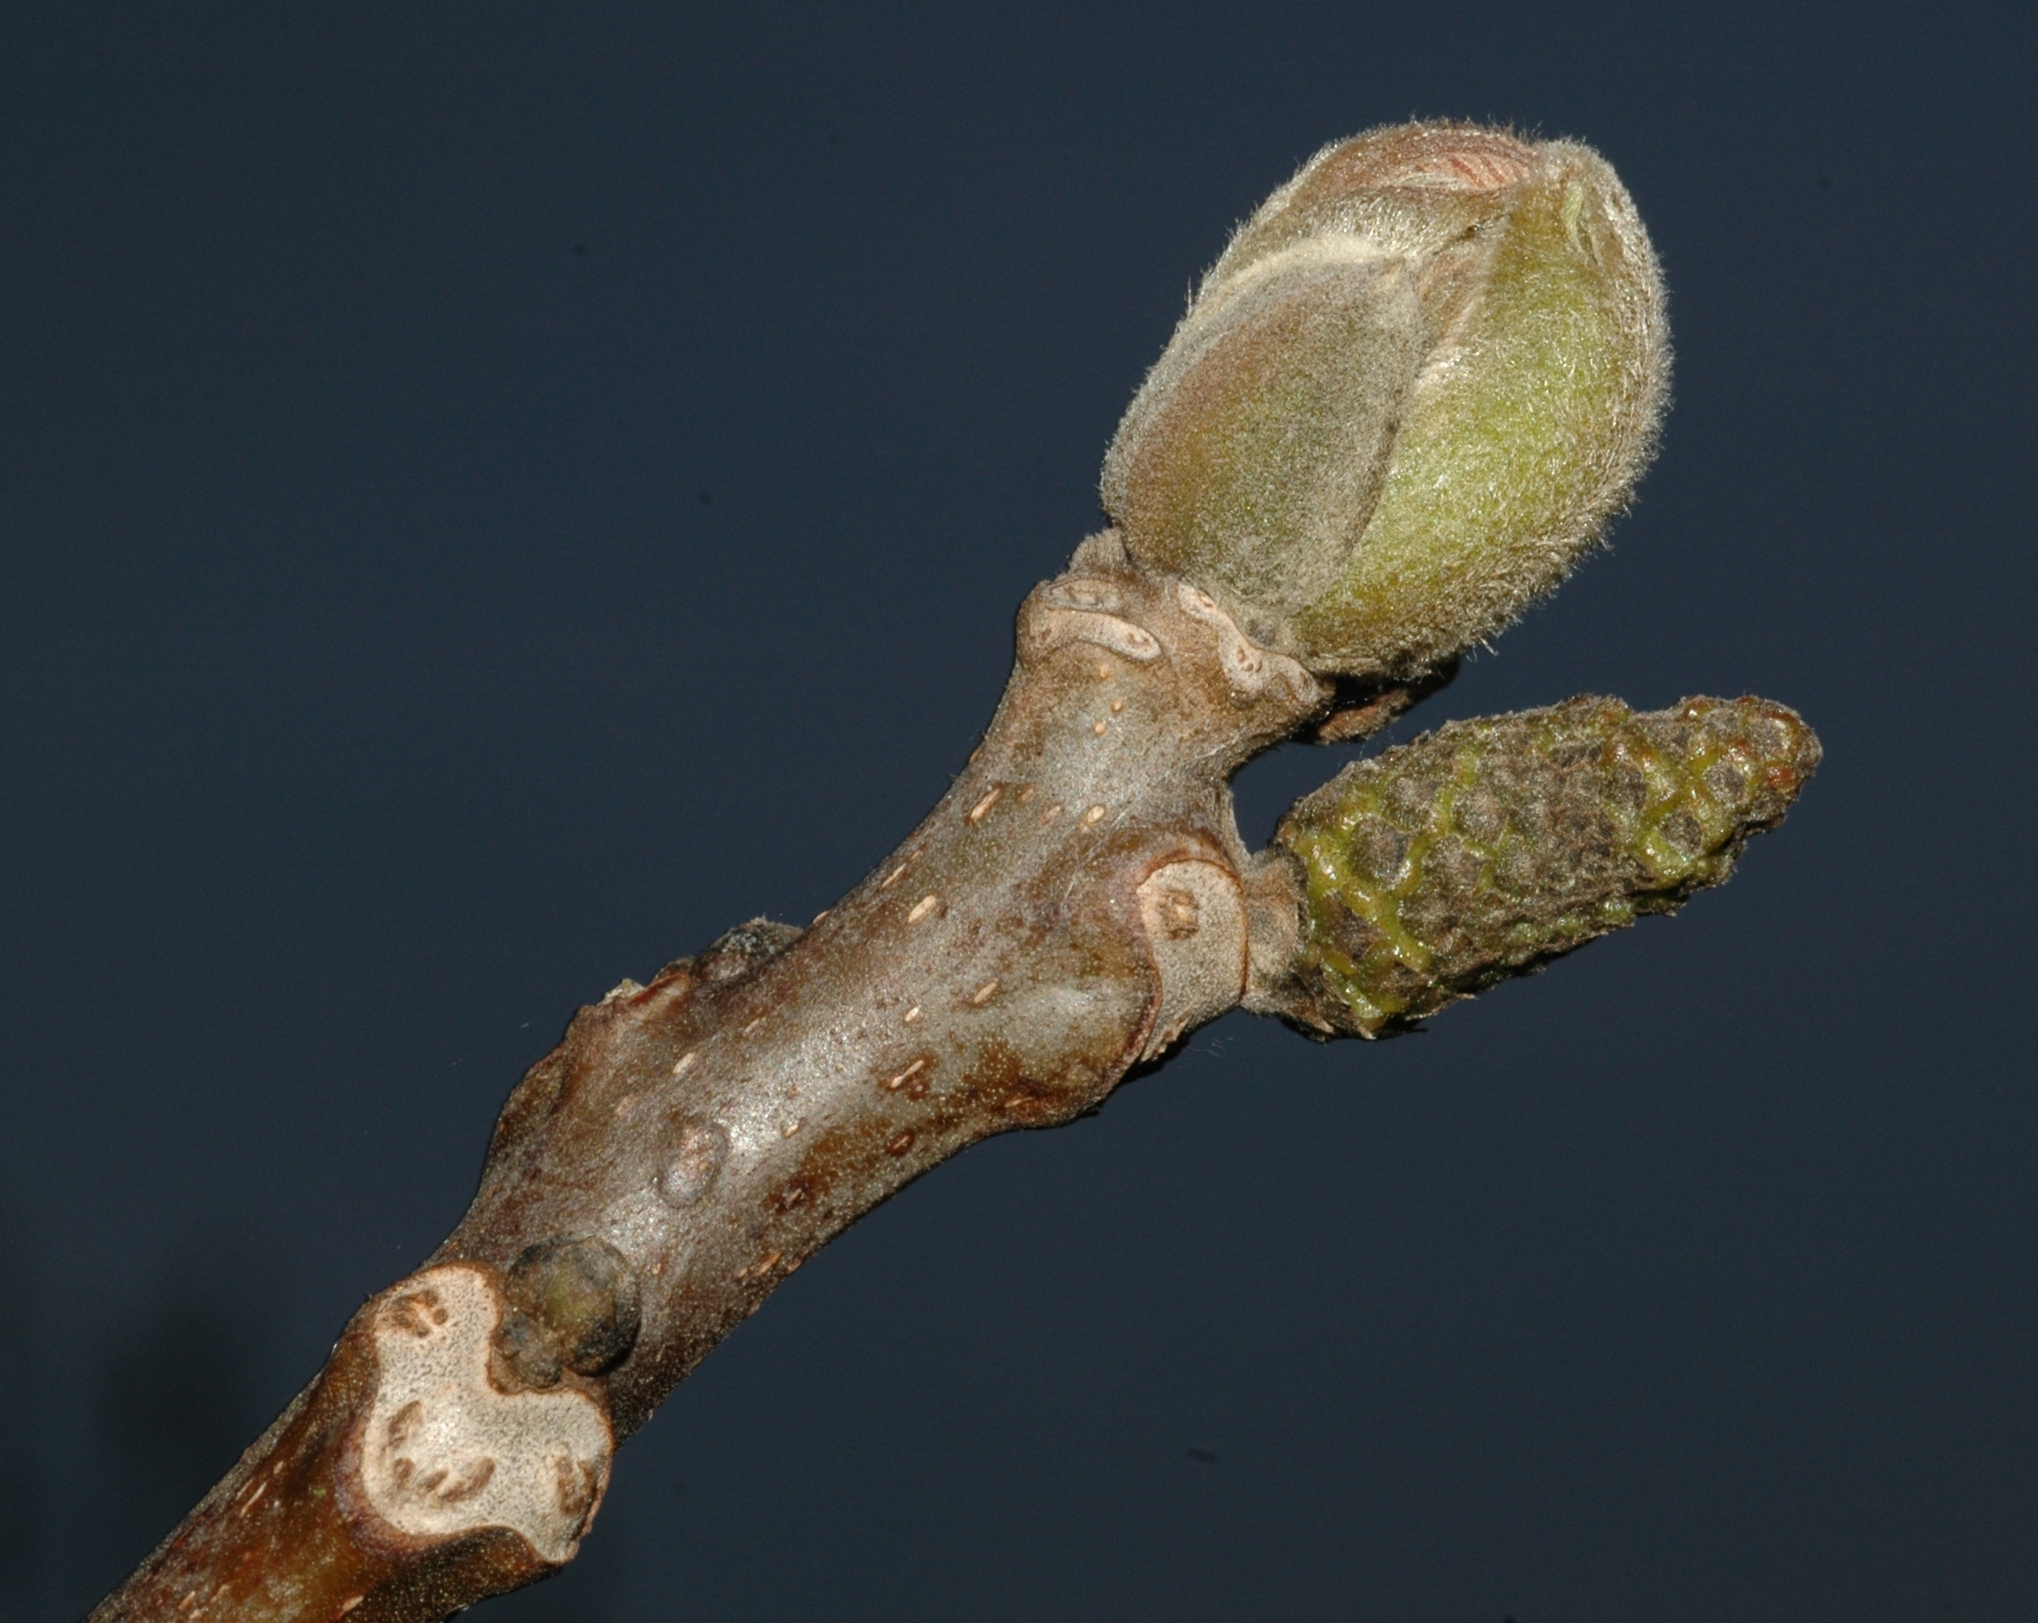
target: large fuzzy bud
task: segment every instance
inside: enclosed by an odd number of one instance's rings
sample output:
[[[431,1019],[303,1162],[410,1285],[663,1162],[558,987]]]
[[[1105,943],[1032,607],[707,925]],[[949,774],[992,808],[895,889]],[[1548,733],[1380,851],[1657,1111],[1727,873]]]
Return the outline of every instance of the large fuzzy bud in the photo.
[[[1242,227],[1212,270],[1126,415],[1105,460],[1102,500],[1136,560],[1189,578],[1219,596],[1258,637],[1322,673],[1410,677],[1499,630],[1562,578],[1624,502],[1652,453],[1669,367],[1658,265],[1629,197],[1610,167],[1589,148],[1459,125],[1419,124],[1375,131],[1323,150]]]

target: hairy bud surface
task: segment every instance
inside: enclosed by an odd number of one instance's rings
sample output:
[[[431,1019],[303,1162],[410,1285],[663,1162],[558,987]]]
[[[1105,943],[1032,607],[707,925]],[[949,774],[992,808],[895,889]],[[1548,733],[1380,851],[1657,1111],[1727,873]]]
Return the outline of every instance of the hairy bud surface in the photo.
[[[1653,449],[1669,368],[1658,265],[1631,201],[1612,169],[1587,147],[1460,125],[1418,124],[1378,130],[1323,150],[1267,201],[1231,240],[1127,412],[1104,462],[1102,501],[1138,562],[1186,576],[1221,598],[1253,634],[1321,674],[1413,676],[1499,630],[1561,580],[1629,496]]]

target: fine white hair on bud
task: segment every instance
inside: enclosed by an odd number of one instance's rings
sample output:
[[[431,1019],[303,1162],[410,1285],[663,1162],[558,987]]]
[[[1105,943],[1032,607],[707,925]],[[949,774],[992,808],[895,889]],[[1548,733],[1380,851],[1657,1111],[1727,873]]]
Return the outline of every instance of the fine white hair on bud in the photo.
[[[1322,674],[1413,676],[1500,630],[1563,578],[1626,501],[1652,454],[1667,388],[1669,354],[1659,267],[1629,196],[1609,165],[1588,147],[1458,124],[1422,123],[1376,130],[1322,150],[1237,231],[1129,408],[1105,459],[1102,500],[1135,561],[1181,575],[1217,595],[1255,637]]]

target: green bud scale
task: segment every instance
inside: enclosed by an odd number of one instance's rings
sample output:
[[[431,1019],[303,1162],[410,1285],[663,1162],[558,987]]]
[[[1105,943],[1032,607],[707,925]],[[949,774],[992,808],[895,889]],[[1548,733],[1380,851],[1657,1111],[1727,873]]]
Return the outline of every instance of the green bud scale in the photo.
[[[1239,229],[1127,411],[1105,461],[1102,502],[1139,563],[1185,576],[1218,596],[1254,635],[1322,674],[1410,677],[1495,634],[1561,580],[1626,500],[1653,452],[1669,372],[1658,265],[1631,201],[1612,169],[1589,148],[1461,125],[1418,124],[1375,131],[1323,150]]]

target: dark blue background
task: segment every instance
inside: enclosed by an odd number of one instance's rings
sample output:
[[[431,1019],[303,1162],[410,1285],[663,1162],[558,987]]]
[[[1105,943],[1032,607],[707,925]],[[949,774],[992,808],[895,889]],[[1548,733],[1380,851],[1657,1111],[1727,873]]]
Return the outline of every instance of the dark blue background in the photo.
[[[1592,140],[1629,181],[1667,265],[1680,360],[1666,451],[1614,546],[1423,713],[1426,721],[1611,690],[1640,705],[1754,690],[1799,706],[1825,737],[1826,770],[1729,888],[1387,1045],[1319,1047],[1237,1015],[1075,1128],[985,1144],[875,1214],[779,1291],[629,1448],[583,1561],[489,1618],[664,1619],[2024,1620],[2038,1610],[2038,1091],[2031,1059],[2032,20],[1986,7],[905,6],[141,5],[79,2],[0,28],[0,1592],[10,1617],[74,1618],[150,1546],[312,1371],[353,1306],[422,1257],[463,1209],[497,1105],[578,1004],[759,912],[802,921],[874,865],[962,764],[1004,678],[1014,605],[1094,523],[1094,472],[1114,421],[1228,228],[1323,141],[1408,114],[1468,116]],[[1297,747],[1249,770],[1240,793],[1250,838],[1337,761]]]

